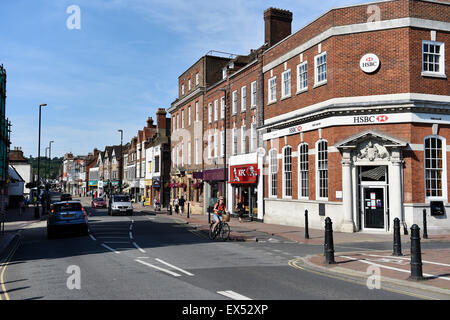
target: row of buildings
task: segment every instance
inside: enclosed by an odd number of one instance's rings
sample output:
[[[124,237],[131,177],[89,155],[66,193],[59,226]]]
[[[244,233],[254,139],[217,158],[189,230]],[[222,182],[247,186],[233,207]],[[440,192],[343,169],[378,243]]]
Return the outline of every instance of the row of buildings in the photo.
[[[336,230],[347,232],[391,232],[394,218],[399,218],[405,227],[422,222],[422,210],[427,209],[429,233],[450,232],[447,156],[450,148],[446,141],[450,138],[450,87],[447,73],[449,69],[450,5],[447,1],[425,0],[391,0],[331,9],[293,34],[291,27],[293,13],[287,10],[269,8],[264,13],[265,42],[245,55],[224,54],[211,51],[197,60],[178,77],[178,96],[167,110],[171,117],[162,119],[163,109],[157,111],[158,124],[154,127],[150,122],[124,148],[118,157],[117,146],[108,147],[102,152],[94,150],[92,161],[83,171],[93,173],[85,181],[98,190],[112,190],[122,181],[125,190],[138,197],[144,196],[151,203],[155,198],[165,205],[182,195],[189,202],[191,213],[205,214],[220,196],[225,196],[228,209],[234,213],[238,203],[242,203],[246,212],[252,219],[269,223],[303,226],[305,209],[309,211],[309,223],[314,228],[323,228],[325,216],[331,217]],[[124,163],[122,180],[115,166],[122,155]],[[162,197],[155,185],[164,190]]]

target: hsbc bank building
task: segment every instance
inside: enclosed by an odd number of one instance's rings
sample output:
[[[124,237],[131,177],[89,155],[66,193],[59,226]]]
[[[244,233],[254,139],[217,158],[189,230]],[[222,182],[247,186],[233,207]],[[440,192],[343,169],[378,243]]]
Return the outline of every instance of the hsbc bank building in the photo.
[[[304,226],[304,211],[308,210],[310,227],[322,229],[326,217],[332,218],[334,230],[345,232],[392,232],[394,219],[398,218],[403,226],[408,229],[414,224],[422,225],[424,208],[427,216],[428,232],[434,234],[450,232],[449,180],[448,176],[450,144],[450,51],[450,4],[438,1],[397,0],[376,2],[332,9],[301,29],[280,41],[263,53],[264,97],[264,123],[259,129],[266,152],[263,165],[264,187],[264,222],[289,225]],[[288,12],[279,9],[278,16],[280,24],[286,23]],[[377,9],[380,18],[375,23],[370,18],[370,13]]]

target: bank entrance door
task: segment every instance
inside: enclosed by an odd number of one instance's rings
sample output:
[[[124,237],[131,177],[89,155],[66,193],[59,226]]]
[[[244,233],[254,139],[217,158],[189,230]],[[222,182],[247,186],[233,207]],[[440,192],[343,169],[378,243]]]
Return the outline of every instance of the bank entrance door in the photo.
[[[363,229],[385,229],[385,223],[386,205],[385,201],[386,197],[386,188],[382,186],[378,187],[370,186],[362,186],[362,201],[361,205],[363,213],[362,217],[363,221]]]

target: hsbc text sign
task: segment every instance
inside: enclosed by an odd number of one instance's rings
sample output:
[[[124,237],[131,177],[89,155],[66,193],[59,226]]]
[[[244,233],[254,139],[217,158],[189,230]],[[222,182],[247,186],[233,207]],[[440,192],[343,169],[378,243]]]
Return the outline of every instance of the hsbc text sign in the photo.
[[[353,123],[356,124],[376,123],[380,123],[387,122],[389,119],[390,118],[386,115],[382,115],[374,116],[376,115],[372,115],[370,116],[354,116],[353,119],[354,119]]]

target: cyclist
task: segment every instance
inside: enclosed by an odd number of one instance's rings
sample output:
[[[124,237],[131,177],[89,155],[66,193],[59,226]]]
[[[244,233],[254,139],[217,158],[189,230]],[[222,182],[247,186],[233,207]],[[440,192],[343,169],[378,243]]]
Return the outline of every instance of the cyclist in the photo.
[[[227,210],[223,197],[219,197],[218,201],[217,202],[214,206],[214,213],[213,218],[215,222],[213,226],[212,230],[213,234],[220,220],[221,222],[223,219],[222,215],[225,214],[226,214]]]

